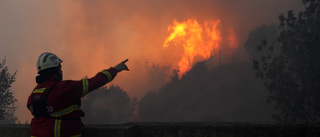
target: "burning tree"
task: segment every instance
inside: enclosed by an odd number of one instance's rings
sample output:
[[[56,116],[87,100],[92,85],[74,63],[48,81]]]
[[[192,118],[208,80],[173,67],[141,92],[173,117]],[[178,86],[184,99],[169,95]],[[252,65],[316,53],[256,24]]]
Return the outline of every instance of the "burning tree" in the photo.
[[[15,106],[15,102],[18,101],[14,98],[13,94],[10,90],[11,85],[15,80],[16,72],[15,72],[12,74],[9,73],[6,64],[6,59],[3,59],[1,63],[0,64],[0,123],[11,124],[16,123],[14,122],[18,119],[15,117],[14,118]]]
[[[305,5],[306,9],[300,12],[296,18],[292,10],[288,11],[286,18],[282,13],[279,17],[281,32],[277,39],[271,43],[264,39],[258,47],[258,51],[262,57],[258,60],[253,60],[253,67],[256,72],[256,76],[264,81],[266,87],[270,94],[267,100],[268,103],[274,102],[277,110],[281,110],[279,114],[274,114],[272,117],[278,121],[288,122],[289,121],[319,121],[320,115],[320,46],[320,0],[303,0],[303,4]]]

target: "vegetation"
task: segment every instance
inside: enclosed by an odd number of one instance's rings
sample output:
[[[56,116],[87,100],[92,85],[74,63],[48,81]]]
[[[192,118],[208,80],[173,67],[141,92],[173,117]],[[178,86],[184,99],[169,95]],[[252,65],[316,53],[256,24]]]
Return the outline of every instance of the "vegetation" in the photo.
[[[17,101],[14,97],[12,92],[10,90],[11,85],[15,80],[15,78],[17,71],[12,74],[9,73],[8,68],[6,65],[6,59],[3,59],[1,63],[0,64],[0,123],[5,124],[11,124],[15,123],[17,119],[14,115],[15,109],[15,102]]]
[[[122,89],[118,86],[111,85],[109,88],[105,87],[97,89],[97,91],[95,91],[87,95],[86,96],[84,100],[83,98],[83,105],[82,107],[84,111],[86,116],[84,117],[83,122],[86,124],[117,124],[127,122],[132,120],[133,118],[133,114],[136,109],[135,107],[137,102],[135,98],[133,99],[132,99],[128,96],[127,92]]]
[[[277,39],[270,42],[263,40],[257,49],[261,58],[253,61],[253,67],[256,72],[256,76],[264,81],[264,84],[269,92],[269,96],[267,100],[268,103],[274,103],[276,108],[281,113],[273,115],[273,118],[279,121],[287,122],[300,121],[319,121],[320,115],[320,36],[320,0],[303,0],[303,3],[306,7],[304,11],[299,12],[298,16],[295,15],[292,10],[288,11],[287,16],[283,14],[279,15],[280,25],[280,33]]]

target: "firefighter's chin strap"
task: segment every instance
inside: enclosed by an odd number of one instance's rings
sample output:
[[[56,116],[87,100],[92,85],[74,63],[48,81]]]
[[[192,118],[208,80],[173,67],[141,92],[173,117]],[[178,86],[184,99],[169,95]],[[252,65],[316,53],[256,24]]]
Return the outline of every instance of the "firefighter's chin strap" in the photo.
[[[55,119],[68,120],[72,120],[81,121],[81,119],[79,118],[68,118],[52,117],[47,111],[45,107],[45,110],[39,110],[43,112],[41,113],[35,114],[34,113],[35,117],[40,117],[51,118]],[[53,89],[57,84],[58,82],[54,84],[49,90],[46,94],[44,100],[44,102],[38,102],[41,103],[45,103],[44,107],[45,105],[46,107],[47,101],[47,99],[49,95]],[[84,117],[85,115],[85,113],[81,110],[80,109],[81,113],[81,117]],[[35,104],[34,102],[36,102],[37,101],[34,101],[33,100],[33,104]]]

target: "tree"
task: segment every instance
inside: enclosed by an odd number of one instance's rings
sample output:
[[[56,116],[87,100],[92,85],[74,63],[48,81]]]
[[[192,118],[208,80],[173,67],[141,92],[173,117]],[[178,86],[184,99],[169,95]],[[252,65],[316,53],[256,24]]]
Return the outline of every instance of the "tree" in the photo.
[[[261,58],[257,60],[253,60],[253,68],[256,72],[256,76],[264,81],[265,86],[269,92],[269,96],[267,100],[268,103],[274,103],[276,108],[281,113],[272,115],[278,121],[288,122],[291,121],[319,121],[320,115],[320,37],[320,0],[303,0],[303,3],[306,7],[304,11],[299,12],[298,16],[295,15],[292,10],[288,11],[286,18],[283,13],[279,16],[280,24],[280,34],[271,44],[266,40],[262,40],[261,44],[256,47],[261,56]]]
[[[12,92],[10,90],[11,85],[15,80],[15,78],[17,71],[12,74],[11,75],[8,71],[8,67],[6,65],[6,59],[3,59],[1,63],[0,64],[0,123],[7,123],[14,124],[17,119],[18,118],[14,117],[15,108],[15,102],[17,101],[14,97]]]
[[[111,85],[109,88],[105,87],[103,87],[94,91],[86,96],[83,100],[83,105],[82,107],[84,111],[86,116],[83,120],[84,123],[97,124],[116,124],[125,122],[129,122],[133,118],[133,114],[135,110],[136,102],[137,102],[135,98],[131,99],[126,92],[118,86]]]
[[[266,104],[264,100],[268,93],[264,88],[262,82],[257,80],[250,69],[252,63],[234,63],[226,64],[220,67],[212,67],[210,66],[214,60],[207,60],[205,61],[197,62],[194,66],[179,79],[178,72],[174,71],[170,81],[166,83],[158,89],[152,91],[148,91],[144,97],[138,102],[139,114],[139,121],[150,122],[150,121],[165,122],[182,122],[186,121],[211,122],[242,121],[267,121],[271,120],[270,116],[274,111],[271,105]]]
[[[271,41],[276,38],[279,34],[279,28],[277,25],[273,24],[271,25],[262,25],[258,27],[254,30],[249,33],[247,41],[244,44],[245,50],[246,48],[246,53],[248,54],[251,59],[256,59],[260,57],[259,51],[258,53],[256,49],[257,49],[256,44],[261,42],[262,39],[264,39],[268,41]]]

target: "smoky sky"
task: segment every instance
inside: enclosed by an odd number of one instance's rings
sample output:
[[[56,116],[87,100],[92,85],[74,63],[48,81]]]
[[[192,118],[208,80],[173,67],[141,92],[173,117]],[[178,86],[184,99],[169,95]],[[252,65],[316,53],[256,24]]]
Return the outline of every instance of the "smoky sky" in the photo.
[[[18,100],[16,114],[21,122],[30,120],[31,116],[25,106],[28,96],[35,85],[36,70],[35,66],[37,58],[42,52],[49,51],[55,53],[64,61],[62,65],[65,79],[80,79],[86,76],[91,77],[101,70],[115,65],[124,59],[129,58],[128,65],[131,71],[119,74],[113,82],[128,92],[128,96],[140,99],[149,91],[156,90],[168,82],[173,70],[177,68],[177,51],[182,49],[178,47],[164,49],[162,45],[165,39],[169,35],[168,26],[172,24],[173,20],[182,21],[193,19],[200,21],[221,19],[221,28],[234,27],[235,34],[239,41],[238,52],[239,58],[243,58],[242,62],[246,62],[246,54],[243,45],[248,38],[249,32],[264,24],[278,23],[278,15],[290,9],[297,10],[303,7],[300,0],[265,0],[261,1],[251,0],[236,1],[232,0],[206,0],[202,1],[184,0],[173,0],[152,1],[148,0],[126,1],[97,0],[93,1],[39,1],[19,1],[0,1],[0,43],[1,47],[0,58],[6,57],[10,72],[18,71],[16,82],[12,86],[12,90]],[[155,63],[160,69],[150,68]],[[225,56],[223,63],[229,62]],[[147,66],[145,62],[149,62],[149,70]],[[227,50],[221,54],[226,54]],[[232,55],[227,58],[232,59]],[[159,77],[155,81],[154,77]]]
[[[193,68],[180,78],[178,76],[178,70],[173,71],[169,81],[164,84],[159,86],[160,88],[148,91],[138,102],[133,98],[128,97],[127,92],[116,86],[112,86],[109,88],[102,88],[86,96],[83,102],[83,109],[87,114],[84,119],[84,123],[89,124],[116,124],[135,121],[178,122],[188,121],[197,122],[228,122],[232,121],[243,122],[251,122],[272,121],[271,116],[276,113],[273,105],[265,103],[269,93],[263,85],[263,81],[255,77],[251,62],[243,62],[240,54],[235,54],[229,58],[227,63],[222,60],[225,56],[220,56],[212,57],[207,60],[196,63]],[[258,27],[249,33],[249,37],[244,46],[250,58],[247,60],[259,59],[259,54],[257,54],[257,48],[260,42],[264,39],[271,41],[277,36],[278,28],[276,25],[263,25]],[[165,67],[158,66],[146,61],[146,68],[153,79],[149,83],[156,83],[163,80]],[[221,50],[220,55],[226,52]]]

